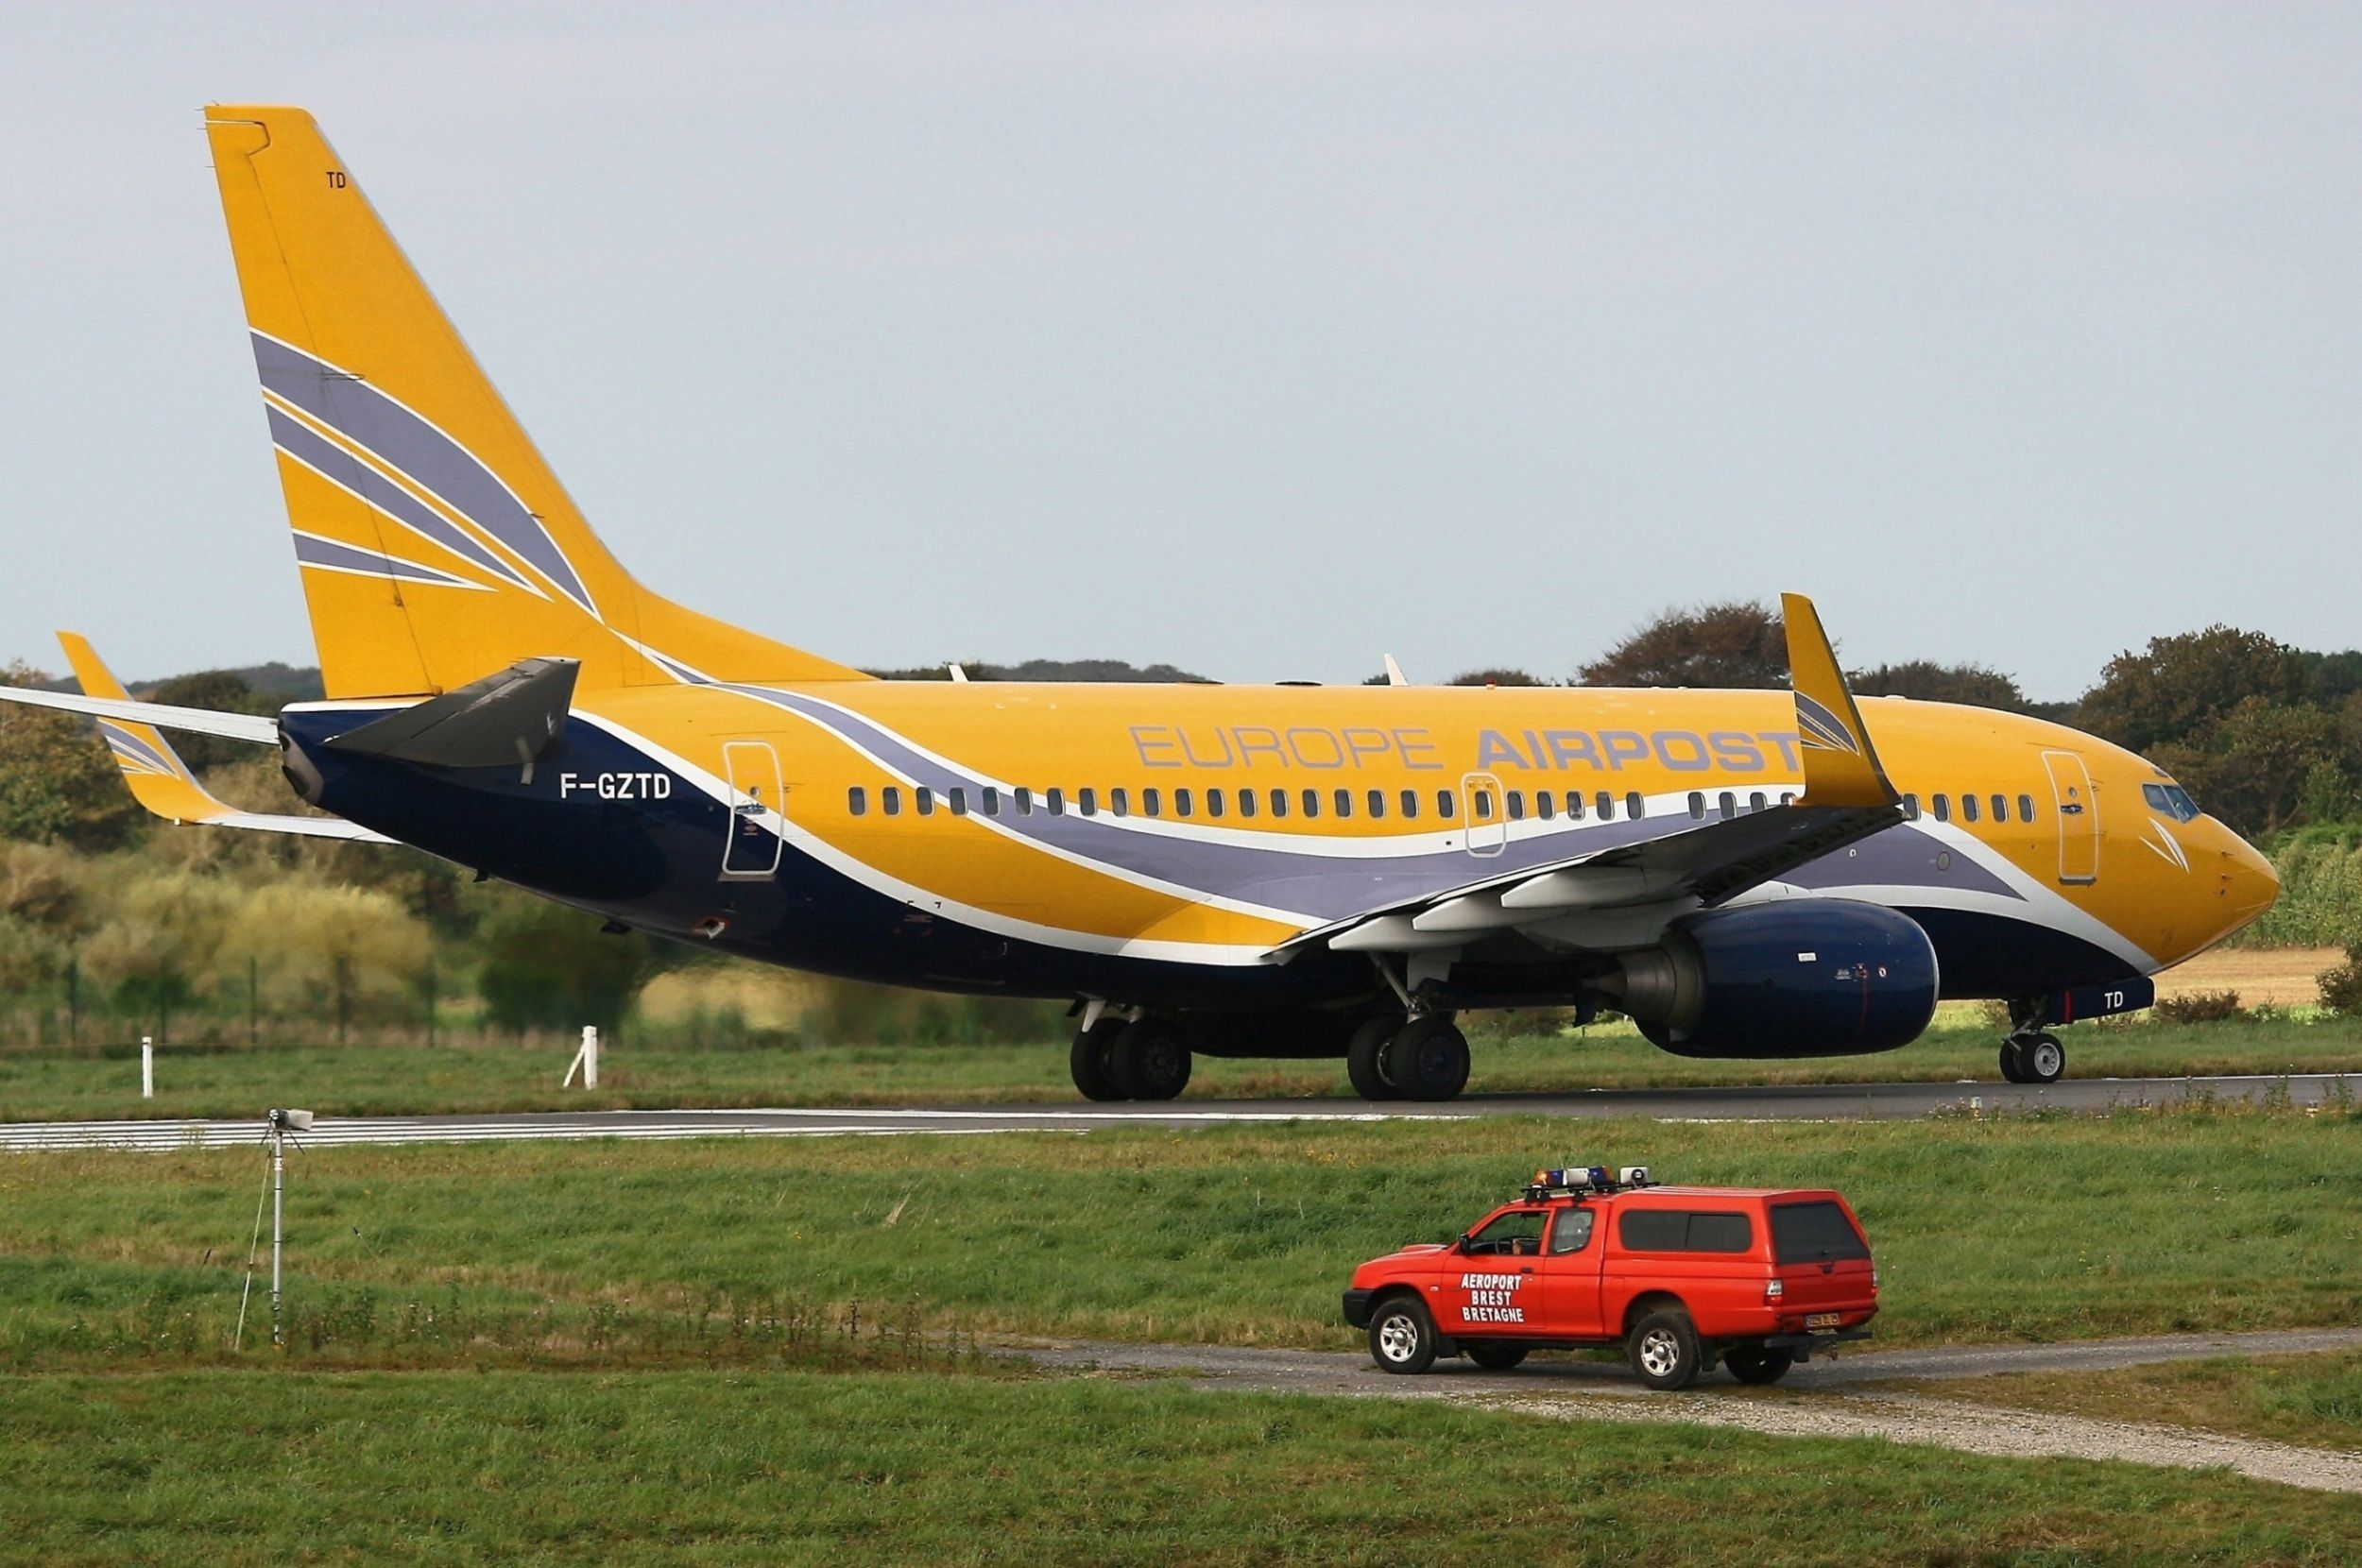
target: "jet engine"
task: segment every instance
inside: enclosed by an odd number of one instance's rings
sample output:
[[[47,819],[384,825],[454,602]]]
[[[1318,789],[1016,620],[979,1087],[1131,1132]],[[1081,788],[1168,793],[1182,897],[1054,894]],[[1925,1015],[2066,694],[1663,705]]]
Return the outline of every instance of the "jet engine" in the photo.
[[[1899,1048],[1920,1035],[1931,1019],[1939,990],[1938,960],[1926,933],[1911,919],[1881,906],[1843,899],[1809,898],[1702,912],[1680,919],[1656,947],[1624,955],[1602,987],[1652,1042],[1671,1053],[1695,1058],[1793,1058],[1867,1053]]]

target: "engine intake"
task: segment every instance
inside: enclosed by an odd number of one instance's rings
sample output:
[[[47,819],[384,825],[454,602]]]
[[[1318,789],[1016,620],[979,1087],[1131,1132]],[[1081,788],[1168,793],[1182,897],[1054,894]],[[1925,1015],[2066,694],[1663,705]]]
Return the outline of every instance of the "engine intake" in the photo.
[[[1794,1058],[1868,1053],[1898,1048],[1918,1037],[1932,1017],[1939,988],[1938,958],[1925,930],[1908,917],[1877,905],[1825,897],[1702,912],[1678,920],[1659,946],[1625,956],[1606,987],[1652,1042],[1671,1053],[1695,1058]]]

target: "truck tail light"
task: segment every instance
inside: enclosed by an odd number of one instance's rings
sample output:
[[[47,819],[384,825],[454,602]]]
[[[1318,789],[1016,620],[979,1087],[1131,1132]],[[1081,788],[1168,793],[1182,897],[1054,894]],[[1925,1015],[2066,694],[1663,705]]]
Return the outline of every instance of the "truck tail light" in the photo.
[[[1784,1298],[1785,1292],[1784,1281],[1773,1279],[1766,1285],[1764,1296],[1766,1304],[1776,1304]]]

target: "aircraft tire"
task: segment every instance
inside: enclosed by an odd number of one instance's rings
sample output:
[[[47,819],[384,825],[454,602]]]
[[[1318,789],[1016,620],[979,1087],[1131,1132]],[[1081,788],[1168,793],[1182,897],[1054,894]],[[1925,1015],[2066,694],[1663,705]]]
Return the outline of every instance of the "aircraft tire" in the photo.
[[[1191,1075],[1193,1057],[1179,1031],[1170,1024],[1148,1017],[1126,1024],[1116,1037],[1110,1055],[1110,1076],[1127,1099],[1141,1100],[1171,1100],[1185,1089]]]
[[[1379,1064],[1386,1079],[1396,1087],[1398,1098],[1420,1101],[1444,1101],[1457,1097],[1465,1085],[1470,1070],[1470,1054],[1465,1037],[1447,1014],[1431,1014],[1412,1019],[1387,1042]]]
[[[1070,1067],[1075,1086],[1086,1099],[1102,1102],[1115,1101],[1125,1097],[1113,1073],[1111,1058],[1114,1040],[1124,1025],[1121,1019],[1104,1018],[1090,1029],[1076,1032],[1070,1051]]]
[[[1382,1058],[1387,1044],[1403,1026],[1401,1021],[1386,1014],[1364,1022],[1355,1032],[1349,1042],[1345,1058],[1349,1081],[1357,1094],[1369,1101],[1397,1100],[1404,1096],[1384,1075]]]
[[[1999,1054],[1999,1068],[2006,1081],[2014,1083],[2024,1083],[2029,1082],[2023,1060],[2020,1041],[2013,1036],[2003,1040]]]
[[[2066,1064],[2066,1054],[2062,1045],[2054,1034],[2043,1032],[2026,1037],[2020,1044],[2019,1059],[2025,1074],[2024,1082],[2039,1084],[2057,1082],[2063,1075]]]

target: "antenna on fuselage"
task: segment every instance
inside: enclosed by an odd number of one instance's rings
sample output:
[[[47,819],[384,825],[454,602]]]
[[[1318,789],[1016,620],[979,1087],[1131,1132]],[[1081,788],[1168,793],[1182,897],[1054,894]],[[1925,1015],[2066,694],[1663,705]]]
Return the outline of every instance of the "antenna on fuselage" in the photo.
[[[1387,685],[1394,687],[1406,687],[1411,684],[1392,654],[1385,654],[1383,659]]]

